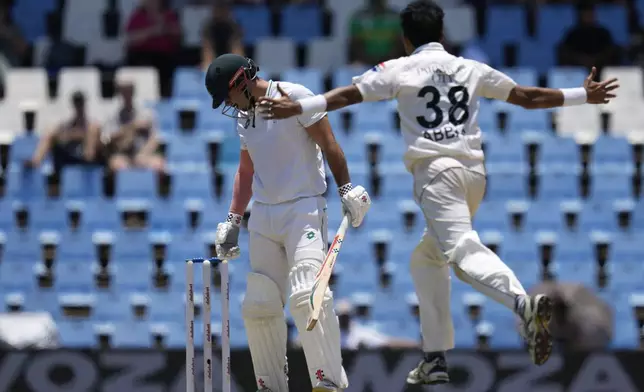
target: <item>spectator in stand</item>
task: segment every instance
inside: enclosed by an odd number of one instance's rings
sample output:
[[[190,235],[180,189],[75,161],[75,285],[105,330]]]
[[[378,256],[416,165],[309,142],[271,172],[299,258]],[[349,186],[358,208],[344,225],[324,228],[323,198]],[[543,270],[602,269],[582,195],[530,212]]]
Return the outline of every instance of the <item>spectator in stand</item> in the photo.
[[[355,320],[355,312],[354,305],[348,300],[341,301],[336,304],[336,313],[338,317],[340,326],[342,347],[354,350],[364,348],[368,349],[385,347],[394,348],[418,348],[419,342],[407,339],[394,338],[386,335],[379,331],[375,324]]]
[[[206,69],[213,59],[222,54],[229,53],[244,55],[244,50],[242,42],[242,33],[241,28],[235,20],[229,5],[227,1],[222,0],[217,2],[213,5],[211,18],[204,25],[202,30],[202,69]]]
[[[117,88],[121,101],[121,105],[104,127],[101,138],[106,150],[108,166],[113,172],[133,167],[145,168],[159,171],[163,171],[165,164],[163,157],[158,152],[159,143],[154,122],[154,116],[152,112],[136,104],[134,100],[135,86],[129,82],[120,82]]]
[[[350,62],[365,65],[374,65],[387,60],[405,55],[401,37],[399,15],[394,9],[387,7],[387,0],[369,0],[369,5],[365,8],[356,12],[352,17],[350,23],[350,45],[349,58]]]
[[[578,7],[578,19],[577,24],[570,29],[563,38],[558,48],[559,54],[559,64],[563,66],[582,66],[590,69],[595,65],[599,70],[605,66],[619,63],[619,49],[615,44],[610,32],[604,27],[599,24],[596,19],[594,7],[591,3],[584,3]]]
[[[131,15],[126,27],[127,53],[128,64],[134,66],[152,66],[158,69],[161,80],[161,92],[163,96],[170,96],[172,77],[176,63],[176,59],[180,52],[181,38],[181,30],[177,14],[172,10],[164,6],[162,0],[141,0],[140,5]]]
[[[89,120],[86,110],[84,94],[76,91],[71,98],[74,113],[71,119],[64,121],[42,137],[32,158],[25,163],[25,167],[32,168],[39,166],[48,154],[51,153],[55,173],[59,173],[63,167],[70,165],[95,165],[100,163],[98,152],[100,128],[97,122]]]
[[[5,72],[9,68],[23,65],[29,48],[28,44],[23,37],[21,32],[13,22],[11,16],[11,4],[7,1],[3,1],[0,5],[0,76],[3,81]]]

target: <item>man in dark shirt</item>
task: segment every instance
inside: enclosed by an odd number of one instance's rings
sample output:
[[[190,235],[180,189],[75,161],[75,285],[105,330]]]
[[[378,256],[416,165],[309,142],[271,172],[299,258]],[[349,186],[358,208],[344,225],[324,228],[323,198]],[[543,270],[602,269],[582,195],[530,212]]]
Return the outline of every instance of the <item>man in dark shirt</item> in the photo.
[[[244,50],[242,40],[242,32],[240,27],[235,20],[229,5],[224,2],[218,2],[213,6],[211,19],[207,21],[203,27],[202,36],[202,61],[203,69],[206,69],[213,59],[222,54],[228,53],[232,53],[244,56]]]
[[[596,21],[594,7],[590,4],[582,4],[578,10],[578,23],[569,30],[564,37],[559,47],[559,64],[565,66],[583,66],[587,68],[595,66],[599,69],[607,65],[615,64],[618,62],[619,50],[614,43],[610,32]]]
[[[91,165],[99,163],[98,154],[100,126],[88,118],[85,106],[85,96],[80,92],[75,92],[71,98],[71,103],[74,109],[74,113],[71,119],[63,121],[52,130],[41,138],[32,158],[24,164],[28,167],[38,167],[49,152],[51,155],[55,172],[59,172],[66,165]]]

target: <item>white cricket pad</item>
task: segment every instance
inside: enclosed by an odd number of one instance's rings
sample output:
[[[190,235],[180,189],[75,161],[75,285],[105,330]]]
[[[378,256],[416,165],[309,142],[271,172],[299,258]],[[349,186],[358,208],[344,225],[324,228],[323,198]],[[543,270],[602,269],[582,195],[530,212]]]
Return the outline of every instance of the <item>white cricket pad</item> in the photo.
[[[273,392],[288,392],[287,362],[286,358],[287,328],[284,318],[283,305],[280,292],[275,282],[266,276],[258,273],[249,272],[247,282],[247,289],[242,306],[242,311],[258,389],[268,388]]]
[[[326,296],[317,324],[311,332],[306,330],[310,313],[309,302],[312,287],[320,264],[319,260],[303,260],[295,265],[290,272],[291,287],[293,288],[290,298],[290,311],[300,335],[300,339],[306,358],[312,384],[314,385],[322,379],[327,379],[341,388],[348,388],[348,379],[342,364],[340,332],[337,316],[334,312],[332,294]]]

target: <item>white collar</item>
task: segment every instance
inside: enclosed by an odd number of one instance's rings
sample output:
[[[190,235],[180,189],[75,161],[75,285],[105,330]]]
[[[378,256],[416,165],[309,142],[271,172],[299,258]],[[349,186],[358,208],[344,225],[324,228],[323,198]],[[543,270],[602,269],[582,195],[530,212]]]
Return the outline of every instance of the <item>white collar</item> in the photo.
[[[432,50],[443,51],[445,50],[442,44],[436,42],[432,42],[432,43],[425,44],[420,46],[416,48],[412,54],[413,55],[418,53],[422,51],[427,51]]]

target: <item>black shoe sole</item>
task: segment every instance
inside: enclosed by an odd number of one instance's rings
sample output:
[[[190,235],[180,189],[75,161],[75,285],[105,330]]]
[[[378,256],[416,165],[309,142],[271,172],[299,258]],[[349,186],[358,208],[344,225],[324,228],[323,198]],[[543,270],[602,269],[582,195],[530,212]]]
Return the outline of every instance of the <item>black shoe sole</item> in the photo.
[[[536,333],[534,351],[534,360],[535,364],[540,366],[547,362],[552,352],[553,344],[553,340],[549,331],[549,325],[552,318],[553,306],[551,299],[546,296],[542,296],[535,305],[537,310],[535,317]]]

